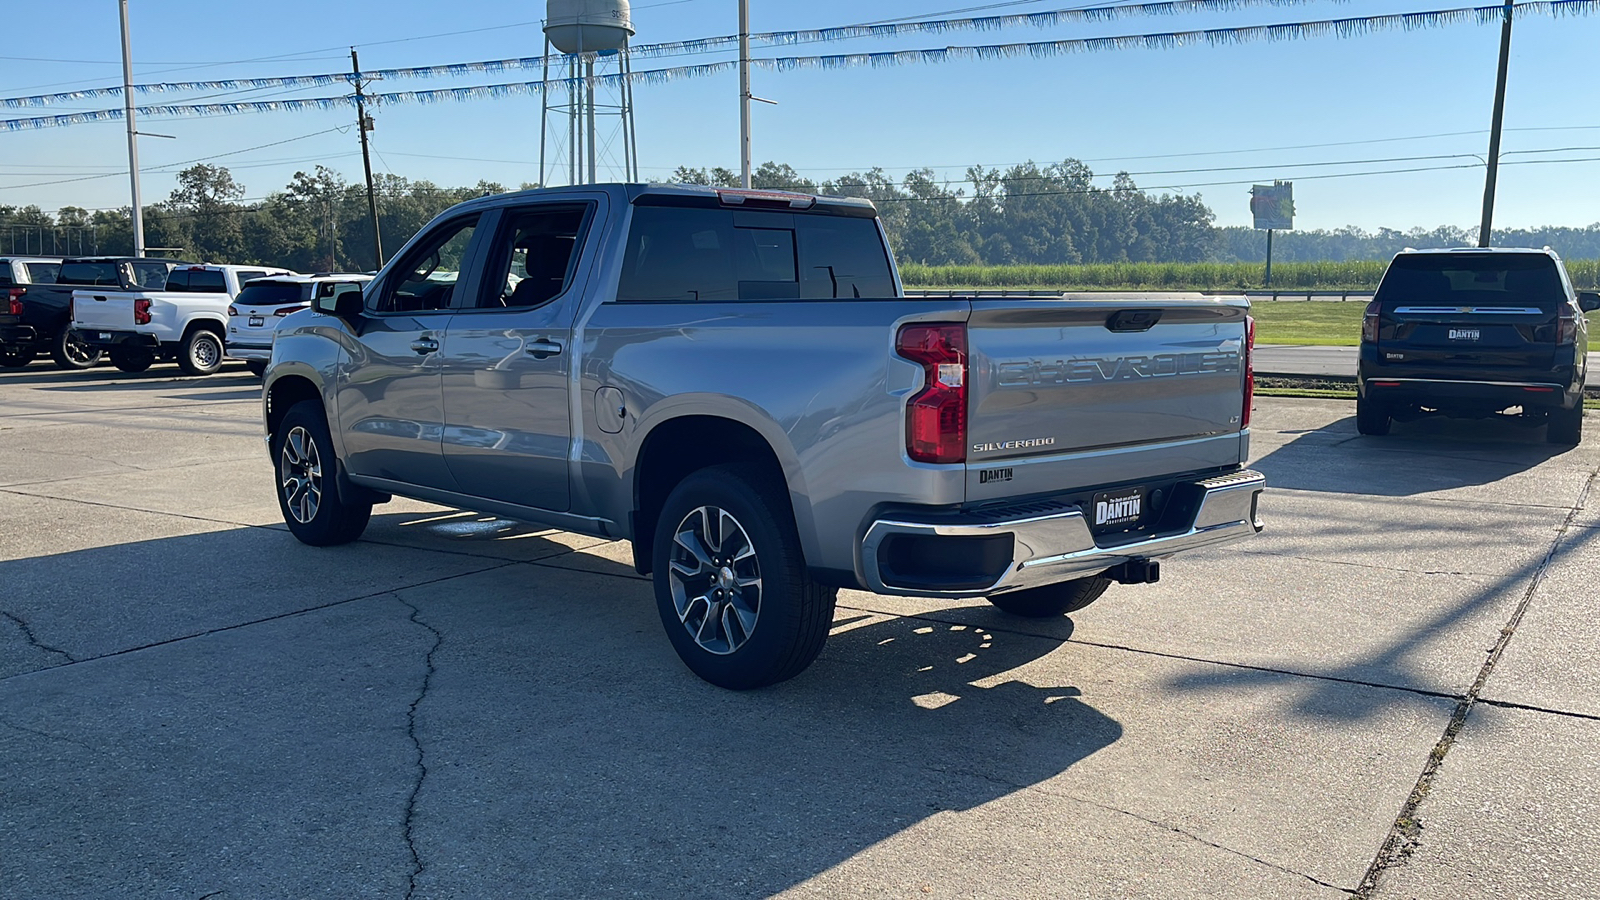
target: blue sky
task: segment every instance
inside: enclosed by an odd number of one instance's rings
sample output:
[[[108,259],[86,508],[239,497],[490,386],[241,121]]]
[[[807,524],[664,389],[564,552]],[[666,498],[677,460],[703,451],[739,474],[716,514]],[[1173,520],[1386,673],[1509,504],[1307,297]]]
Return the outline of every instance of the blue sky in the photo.
[[[754,107],[754,158],[785,162],[818,181],[879,165],[895,176],[922,166],[959,182],[967,167],[1080,158],[1107,177],[1127,169],[1140,185],[1201,194],[1224,225],[1248,223],[1248,183],[1293,178],[1301,228],[1476,225],[1491,109],[1499,28],[1462,24],[1363,36],[904,66],[755,73],[754,93],[780,102]],[[342,72],[352,43],[369,69],[539,55],[544,3],[280,0],[271,4],[132,0],[136,82]],[[1505,161],[1589,160],[1503,166],[1497,226],[1588,225],[1600,217],[1600,20],[1599,16],[1519,19],[1513,41]],[[340,110],[140,120],[141,129],[177,139],[141,138],[144,199],[153,203],[172,190],[172,163],[217,155],[256,199],[320,162],[357,182],[362,170],[352,112]],[[512,185],[538,179],[539,99],[521,97],[428,105],[390,105],[376,111],[374,169],[453,186],[488,179]],[[0,98],[120,83],[120,41],[114,0],[59,0],[7,11],[7,38],[0,46]],[[0,205],[115,207],[129,202],[123,125],[112,122],[0,134]],[[1310,3],[990,32],[961,31],[756,50],[756,55],[807,55],[1017,42],[1265,24],[1449,8],[1461,0],[1324,0]],[[664,179],[675,166],[738,166],[737,75],[729,72],[635,89],[640,160],[646,179]],[[910,17],[958,17],[1068,8],[1073,0],[1020,3],[949,0],[751,0],[753,31],[815,28]],[[637,45],[736,32],[736,0],[641,0],[632,5]],[[535,80],[534,71],[380,83],[373,90],[399,90]],[[0,110],[0,118],[119,107],[120,99],[61,103],[47,110]],[[336,87],[244,92],[213,100],[328,96]],[[636,61],[635,70],[726,60],[731,52]],[[1453,164],[1468,168],[1336,178],[1310,177]],[[164,95],[158,102],[199,102],[202,95]]]

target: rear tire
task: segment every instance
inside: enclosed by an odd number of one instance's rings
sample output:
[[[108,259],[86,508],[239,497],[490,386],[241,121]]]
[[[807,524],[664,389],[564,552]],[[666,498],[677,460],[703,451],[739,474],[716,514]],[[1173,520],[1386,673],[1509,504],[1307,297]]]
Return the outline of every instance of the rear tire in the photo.
[[[1372,436],[1383,436],[1390,434],[1391,424],[1391,414],[1386,406],[1362,396],[1357,397],[1357,429],[1360,434]]]
[[[70,328],[63,328],[55,337],[52,343],[51,354],[54,361],[59,368],[69,370],[81,370],[90,368],[99,363],[102,357],[102,351],[72,337]]]
[[[178,354],[178,364],[185,373],[192,375],[211,375],[220,369],[224,356],[224,345],[222,336],[216,332],[204,327],[194,329],[185,336]]]
[[[1111,582],[1109,578],[1102,576],[1092,576],[994,595],[987,598],[992,605],[1004,612],[1026,618],[1052,618],[1081,610],[1104,594]]]
[[[369,522],[372,506],[371,502],[351,502],[341,497],[337,475],[339,466],[322,406],[317,401],[306,400],[291,407],[272,436],[271,449],[281,514],[293,535],[302,542],[314,546],[330,546],[348,543],[358,539]]]
[[[33,359],[35,355],[34,351],[31,347],[15,346],[8,345],[0,348],[0,367],[7,368],[21,368],[27,366]]]
[[[119,345],[112,348],[109,355],[112,363],[117,369],[127,373],[137,373],[145,371],[154,363],[154,353],[145,348],[127,345]]]
[[[714,685],[735,690],[759,688],[792,678],[810,665],[822,649],[831,626],[837,591],[810,581],[784,485],[757,466],[734,464],[710,467],[687,476],[669,495],[660,514],[653,543],[654,584],[660,618],[674,648],[689,670]]]
[[[1581,400],[1572,410],[1555,410],[1549,413],[1546,441],[1551,444],[1565,446],[1575,446],[1582,442],[1583,406]]]

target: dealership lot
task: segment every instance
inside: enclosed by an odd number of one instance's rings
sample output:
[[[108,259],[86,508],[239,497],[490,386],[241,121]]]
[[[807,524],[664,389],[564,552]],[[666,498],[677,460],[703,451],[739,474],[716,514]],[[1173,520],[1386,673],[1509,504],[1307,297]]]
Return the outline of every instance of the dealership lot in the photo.
[[[1567,452],[1544,444],[1542,430],[1488,422],[1415,422],[1380,440],[1356,435],[1350,402],[1259,399],[1252,463],[1270,478],[1259,539],[1171,563],[1156,586],[1119,588],[1069,620],[1008,619],[980,601],[922,601],[845,592],[823,657],[797,679],[769,690],[735,694],[701,683],[674,656],[626,546],[401,500],[380,508],[361,543],[322,551],[299,545],[281,525],[259,426],[259,382],[238,368],[204,380],[36,367],[0,375],[0,897],[449,897],[462,896],[1283,897],[1600,897],[1600,660],[1595,572],[1600,563],[1599,438]]]

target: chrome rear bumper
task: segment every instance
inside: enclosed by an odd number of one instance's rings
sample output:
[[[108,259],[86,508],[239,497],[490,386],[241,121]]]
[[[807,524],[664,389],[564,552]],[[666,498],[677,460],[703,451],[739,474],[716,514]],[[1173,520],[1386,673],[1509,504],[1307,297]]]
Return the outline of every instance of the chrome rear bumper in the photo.
[[[919,522],[912,515],[878,520],[869,527],[862,545],[862,568],[868,588],[879,593],[915,596],[978,597],[1097,574],[1130,561],[1158,559],[1251,536],[1264,528],[1257,516],[1257,500],[1266,483],[1262,473],[1244,470],[1191,483],[1202,492],[1187,529],[1105,547],[1097,544],[1082,510],[1074,504],[1041,504],[1041,513],[990,521],[978,515],[953,519],[946,517]],[[896,535],[944,538],[988,538],[1011,535],[1012,559],[993,582],[984,586],[938,587],[893,575],[883,564],[881,551],[887,540]]]

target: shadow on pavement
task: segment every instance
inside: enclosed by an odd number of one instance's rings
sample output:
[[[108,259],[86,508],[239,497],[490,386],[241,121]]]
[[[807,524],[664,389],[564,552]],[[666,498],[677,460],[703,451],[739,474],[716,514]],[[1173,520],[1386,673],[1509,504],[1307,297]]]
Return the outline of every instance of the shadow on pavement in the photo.
[[[1396,424],[1388,437],[1361,436],[1356,430],[1354,416],[1313,431],[1309,431],[1251,463],[1251,467],[1263,472],[1273,488],[1398,497],[1492,483],[1529,470],[1574,449],[1544,443],[1545,429],[1510,421],[1431,418]]]
[[[820,661],[795,680],[768,690],[736,694],[705,685],[682,668],[662,634],[650,589],[624,564],[598,560],[595,572],[460,555],[461,548],[505,541],[539,552],[567,549],[517,525],[467,513],[380,516],[380,531],[410,525],[408,547],[363,543],[322,550],[303,547],[278,528],[244,528],[134,542],[0,563],[0,649],[17,664],[0,669],[0,758],[27,777],[0,783],[8,827],[0,832],[9,878],[27,894],[129,896],[229,887],[241,894],[359,896],[403,890],[417,857],[417,896],[762,896],[805,882],[943,812],[970,810],[1048,780],[1120,738],[1123,729],[1067,684],[1038,687],[1011,674],[1057,649],[1063,640],[867,614],[839,621]]]

